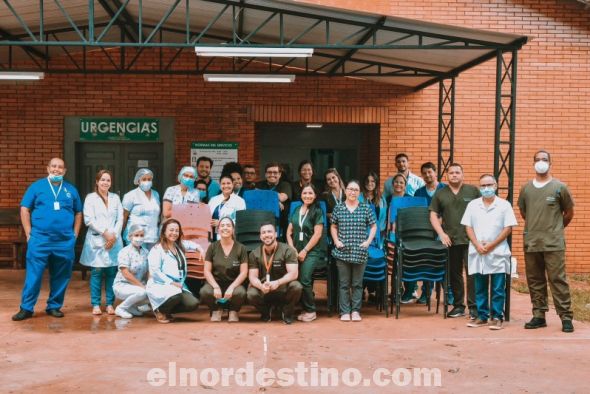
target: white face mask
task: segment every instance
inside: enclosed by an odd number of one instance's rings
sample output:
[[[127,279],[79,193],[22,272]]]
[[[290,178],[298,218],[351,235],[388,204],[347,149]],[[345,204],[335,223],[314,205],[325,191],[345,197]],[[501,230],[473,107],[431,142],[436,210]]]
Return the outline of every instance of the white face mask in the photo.
[[[144,241],[144,237],[142,236],[133,236],[131,239],[132,244],[136,247],[141,247]]]
[[[546,174],[549,169],[549,163],[545,161],[540,160],[540,161],[535,162],[534,166],[535,170],[538,174]]]
[[[150,190],[152,186],[152,182],[150,181],[142,181],[139,186],[142,191],[146,192]]]

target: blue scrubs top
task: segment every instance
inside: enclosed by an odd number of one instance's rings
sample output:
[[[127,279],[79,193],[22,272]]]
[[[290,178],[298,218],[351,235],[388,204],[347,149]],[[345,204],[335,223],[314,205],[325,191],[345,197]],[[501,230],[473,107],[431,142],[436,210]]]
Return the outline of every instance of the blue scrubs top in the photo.
[[[76,188],[68,182],[64,181],[61,190],[49,182],[47,178],[43,178],[34,182],[27,190],[24,195],[20,205],[29,209],[31,213],[31,236],[49,241],[62,241],[71,240],[74,236],[74,219],[76,214],[82,212],[82,203]],[[56,200],[59,204],[59,210],[55,209],[55,204]],[[53,194],[59,192],[56,198]]]

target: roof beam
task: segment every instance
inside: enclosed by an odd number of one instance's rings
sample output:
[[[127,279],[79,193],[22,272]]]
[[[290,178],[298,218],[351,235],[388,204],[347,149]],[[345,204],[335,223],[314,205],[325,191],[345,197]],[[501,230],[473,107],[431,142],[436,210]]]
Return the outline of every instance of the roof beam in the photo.
[[[136,32],[130,27],[138,25],[137,23],[127,10],[123,9],[117,17],[123,19],[123,21],[118,23],[118,25],[122,30],[125,36],[132,42],[138,42],[138,36]],[[103,8],[109,15],[111,19],[114,18],[117,13],[117,11],[123,7],[122,3],[118,0],[98,0]]]
[[[386,20],[386,16],[384,16],[378,20],[376,24],[369,29],[357,42],[356,45],[363,45],[376,33],[378,29],[382,27]],[[339,68],[343,66],[345,62],[349,60],[359,49],[350,49],[328,72],[328,74],[332,74],[336,72]]]
[[[30,54],[40,58],[43,60],[47,60],[49,58],[43,52],[38,49],[34,47],[25,46],[21,46],[22,49]],[[19,38],[13,35],[5,30],[1,28],[0,29],[0,37],[5,38],[11,41],[21,41]]]

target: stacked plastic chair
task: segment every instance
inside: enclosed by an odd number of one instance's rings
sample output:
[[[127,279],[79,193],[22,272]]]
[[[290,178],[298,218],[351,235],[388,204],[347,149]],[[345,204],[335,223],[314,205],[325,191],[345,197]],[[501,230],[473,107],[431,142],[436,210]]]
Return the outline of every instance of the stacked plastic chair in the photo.
[[[206,204],[183,204],[181,205],[173,205],[172,212],[172,217],[181,223],[184,239],[195,242],[201,246],[206,253],[212,238],[211,217],[210,207]],[[206,257],[198,252],[186,252],[187,264],[187,277],[200,280],[204,280],[204,258]]]
[[[239,242],[245,245],[248,251],[252,251],[253,250],[261,245],[260,234],[260,228],[263,223],[275,223],[275,217],[272,212],[264,210],[255,210],[247,209],[247,210],[236,211],[236,237]]]
[[[274,191],[270,190],[263,190],[256,189],[245,191],[243,197],[245,201],[247,210],[264,210],[272,212],[275,218],[278,220],[280,216],[280,209],[278,193]]]
[[[330,251],[331,239],[329,236],[329,223],[327,217],[327,209],[325,201],[318,201],[320,207],[322,211],[324,224],[323,233],[323,237],[325,241],[325,253],[326,263],[325,267],[316,268],[313,273],[313,280],[326,280],[327,286],[327,301],[328,315],[330,316],[336,306],[337,298],[336,300],[337,290],[337,273]],[[296,208],[302,205],[302,201],[295,201],[290,204],[289,218],[291,217]]]
[[[397,258],[395,281],[395,294],[396,318],[399,317],[402,282],[426,281],[442,283],[444,298],[444,318],[446,318],[448,303],[447,297],[448,283],[448,267],[449,255],[448,248],[438,240],[430,222],[428,207],[409,207],[399,209],[396,222]],[[440,289],[437,285],[437,314],[440,300]],[[430,298],[427,305],[430,311]]]
[[[388,300],[388,271],[387,262],[384,251],[378,247],[379,241],[374,241],[369,247],[367,264],[364,273],[363,282],[375,282],[377,285],[378,302],[377,306],[379,311],[385,310],[386,316],[387,318],[389,315]],[[376,240],[379,237],[375,237]]]
[[[396,240],[395,231],[389,231],[386,241],[384,244],[384,249],[386,252],[386,258],[388,265],[388,274],[391,278],[391,287],[390,291],[391,295],[391,312],[393,315],[393,307],[395,304],[395,274],[394,270],[396,258]],[[413,197],[409,196],[407,197],[396,197],[391,199],[389,208],[388,223],[396,223],[397,215],[399,209],[410,207],[427,207],[427,200],[423,197]]]

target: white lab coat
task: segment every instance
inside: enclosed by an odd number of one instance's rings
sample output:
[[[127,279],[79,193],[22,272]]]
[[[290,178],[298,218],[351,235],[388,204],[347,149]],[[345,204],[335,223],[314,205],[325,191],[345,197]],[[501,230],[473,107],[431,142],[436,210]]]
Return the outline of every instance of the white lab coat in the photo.
[[[83,209],[84,221],[88,228],[80,260],[80,263],[86,266],[101,268],[114,266],[118,266],[118,261],[117,256],[122,247],[121,233],[123,221],[123,209],[119,196],[114,193],[108,193],[108,209],[100,196],[95,192],[87,195],[85,200]],[[109,251],[104,248],[105,240],[102,235],[106,230],[115,234],[116,240],[113,246]]]
[[[462,218],[461,224],[473,228],[477,240],[491,242],[497,238],[504,228],[509,227],[516,226],[517,222],[511,205],[505,200],[496,196],[489,208],[484,205],[482,197],[471,201],[468,205]],[[485,255],[480,255],[474,246],[470,241],[468,253],[468,274],[472,275],[476,273],[487,275],[497,273],[510,273],[510,264],[511,252],[507,240],[504,240],[491,252]]]
[[[179,294],[183,291],[190,292],[185,283],[187,271],[187,264],[185,255],[180,251],[179,255],[183,269],[179,270],[177,261],[173,254],[169,251],[164,250],[162,246],[158,242],[150,251],[148,255],[148,262],[150,277],[146,286],[146,291],[151,304],[154,310],[158,308],[167,300],[174,295]],[[183,245],[187,251],[192,251],[199,250],[203,254],[202,248],[197,244],[191,241],[183,241]],[[172,284],[174,282],[182,284],[182,290],[178,287]]]
[[[218,219],[225,217],[230,217],[236,224],[236,212],[240,210],[246,210],[246,205],[244,199],[236,194],[232,193],[229,198],[219,210],[219,214]],[[210,199],[208,204],[212,215],[217,207],[223,202],[224,198],[223,193],[215,196]],[[216,235],[217,239],[219,239],[218,233]]]
[[[160,216],[160,204],[159,195],[155,190],[151,189],[151,197],[149,200],[145,193],[139,187],[130,191],[124,195],[122,204],[124,209],[129,212],[127,225],[123,235],[125,239],[131,225],[136,224],[143,226],[144,230],[144,242],[148,244],[152,244],[157,242],[159,237],[159,229],[158,224]]]

